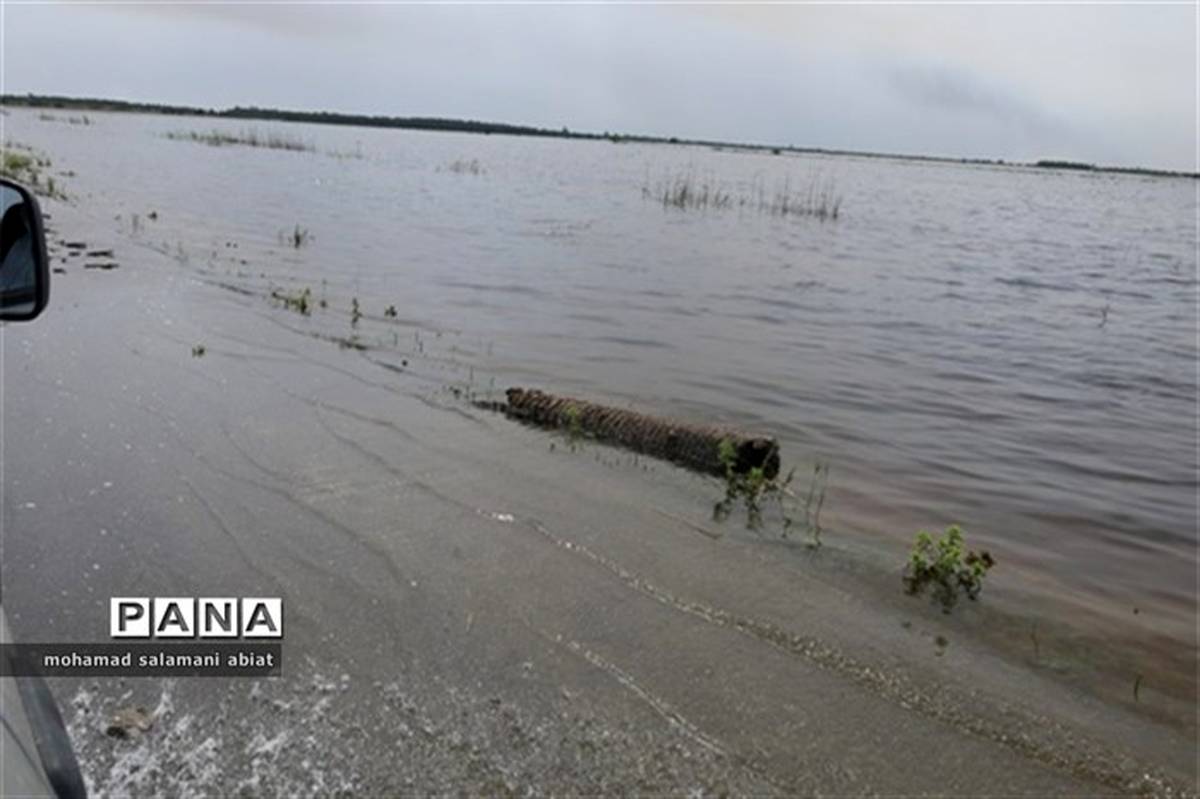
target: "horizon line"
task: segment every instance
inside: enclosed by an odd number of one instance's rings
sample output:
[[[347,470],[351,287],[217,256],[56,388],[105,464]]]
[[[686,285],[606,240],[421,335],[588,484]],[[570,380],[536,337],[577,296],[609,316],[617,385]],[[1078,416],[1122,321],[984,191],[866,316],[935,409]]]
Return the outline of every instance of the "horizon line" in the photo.
[[[8,92],[0,94],[0,103],[32,108],[49,108],[224,118],[383,128],[429,130],[490,135],[514,135],[555,138],[620,141],[714,147],[771,152],[777,154],[788,152],[901,160],[1033,168],[1053,168],[1108,173],[1117,173],[1200,179],[1200,163],[1196,172],[1152,167],[1103,165],[1057,157],[1044,157],[1032,162],[980,156],[957,156],[860,150],[788,144],[774,144],[680,137],[673,135],[579,131],[563,126],[557,129],[524,124],[458,117],[422,116],[401,116],[324,110],[320,111],[237,105],[221,108],[109,98],[33,93],[16,94]]]

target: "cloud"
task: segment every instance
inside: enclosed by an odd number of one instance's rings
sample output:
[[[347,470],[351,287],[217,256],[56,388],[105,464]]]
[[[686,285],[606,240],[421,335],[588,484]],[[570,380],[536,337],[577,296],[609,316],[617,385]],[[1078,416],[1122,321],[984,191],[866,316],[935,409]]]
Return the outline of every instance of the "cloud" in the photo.
[[[89,9],[125,17],[131,20],[143,20],[180,26],[197,25],[208,26],[209,30],[220,27],[228,29],[257,30],[282,38],[290,37],[311,40],[297,44],[312,46],[316,42],[359,36],[370,33],[373,28],[372,16],[359,13],[348,13],[346,8],[334,5],[309,5],[287,8],[277,6],[204,1],[183,3],[165,2],[123,5],[106,3],[102,0],[85,0],[76,9]]]
[[[912,104],[919,110],[953,115],[984,116],[1004,125],[1015,125],[1030,134],[1052,134],[1064,127],[1052,115],[1033,101],[1025,99],[1015,92],[1001,87],[974,74],[969,70],[959,67],[909,64],[884,68],[884,78],[887,86],[895,92],[897,98]]]
[[[203,106],[254,105],[380,114],[461,116],[538,125],[870,150],[1019,159],[1041,156],[1194,169],[1196,94],[1194,8],[1016,6],[587,6],[111,5],[7,5],[3,58],[8,91],[102,96]]]

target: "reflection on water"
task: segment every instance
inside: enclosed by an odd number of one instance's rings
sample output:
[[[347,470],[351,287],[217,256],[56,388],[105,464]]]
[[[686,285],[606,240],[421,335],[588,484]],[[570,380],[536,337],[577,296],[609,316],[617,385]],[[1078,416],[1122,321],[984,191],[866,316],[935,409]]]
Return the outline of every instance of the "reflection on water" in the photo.
[[[625,402],[656,411],[768,430],[782,438],[785,456],[804,464],[821,457],[834,465],[827,512],[831,525],[909,539],[916,528],[958,522],[1029,583],[1119,615],[1139,607],[1141,622],[1178,639],[1194,641],[1197,353],[1195,187],[1191,181],[863,159],[759,155],[674,147],[289,125],[314,151],[208,146],[164,137],[180,128],[246,127],[246,123],[97,114],[89,127],[59,125],[13,110],[8,135],[35,144],[78,173],[69,189],[99,215],[159,213],[138,235],[186,255],[189,267],[257,286],[304,287],[342,309],[356,296],[369,317],[394,304],[401,319],[461,335],[453,358],[501,385],[521,383]],[[833,182],[843,200],[838,221],[780,217],[738,208],[681,211],[644,198],[642,187],[666,174],[697,174],[736,193],[781,182]],[[285,242],[296,225],[312,234],[302,248]],[[407,335],[391,355],[397,361],[414,342]],[[479,171],[450,169],[455,162],[480,164]]]

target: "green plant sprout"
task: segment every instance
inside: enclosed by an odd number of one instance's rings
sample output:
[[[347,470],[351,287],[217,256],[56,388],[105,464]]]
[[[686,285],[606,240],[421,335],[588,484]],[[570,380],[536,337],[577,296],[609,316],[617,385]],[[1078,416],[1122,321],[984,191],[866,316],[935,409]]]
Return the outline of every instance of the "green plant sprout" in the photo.
[[[795,476],[795,469],[790,470],[783,479],[767,478],[761,466],[742,472],[737,471],[737,451],[732,441],[724,439],[718,443],[718,458],[724,470],[725,496],[713,506],[714,521],[722,522],[729,518],[740,499],[747,511],[747,529],[756,530],[762,529],[764,507],[769,501],[777,504],[782,521],[782,537],[787,539],[797,522],[795,509],[798,505],[809,540],[807,545],[814,549],[822,547],[822,527],[820,517],[824,502],[829,469],[828,464],[818,461],[814,466],[810,487],[803,503],[799,504],[799,497],[790,488]]]
[[[966,550],[961,526],[951,525],[939,539],[935,540],[931,534],[923,530],[918,532],[902,578],[906,592],[914,595],[919,594],[932,584],[934,599],[940,602],[945,613],[950,613],[957,601],[960,593],[965,593],[970,600],[976,600],[982,589],[984,577],[996,563],[988,551],[978,553]]]
[[[580,409],[574,404],[570,404],[563,410],[562,415],[563,426],[565,429],[570,449],[573,453],[582,446],[583,431],[581,418],[582,416]]]

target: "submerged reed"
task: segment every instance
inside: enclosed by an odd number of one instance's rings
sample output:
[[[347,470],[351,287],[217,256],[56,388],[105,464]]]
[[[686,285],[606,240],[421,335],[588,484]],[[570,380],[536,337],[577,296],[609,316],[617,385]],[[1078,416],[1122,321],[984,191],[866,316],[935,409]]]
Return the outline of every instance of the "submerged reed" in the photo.
[[[236,133],[214,129],[208,132],[196,131],[171,131],[165,134],[166,138],[179,141],[187,141],[206,144],[210,146],[245,146],[294,151],[315,151],[314,145],[301,139],[274,131],[261,133],[253,129],[245,129]]]
[[[446,165],[445,169],[451,173],[460,174],[479,175],[483,174],[487,171],[477,159],[466,160],[458,159]]]
[[[781,217],[812,217],[823,221],[839,219],[842,197],[833,181],[815,177],[803,188],[794,190],[789,177],[768,193],[764,183],[757,178],[751,185],[740,190],[732,189],[710,177],[699,178],[691,171],[666,176],[651,186],[648,178],[642,188],[643,199],[660,202],[665,209],[692,210],[721,210],[735,208]]]

